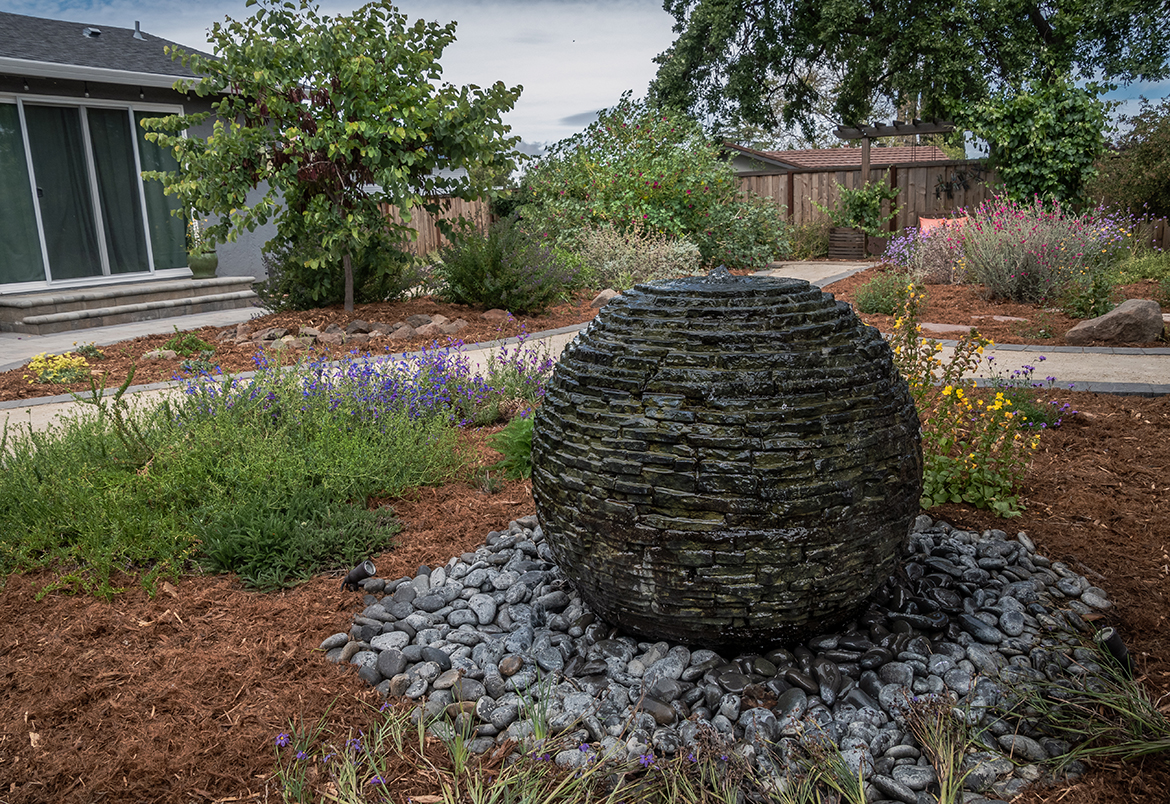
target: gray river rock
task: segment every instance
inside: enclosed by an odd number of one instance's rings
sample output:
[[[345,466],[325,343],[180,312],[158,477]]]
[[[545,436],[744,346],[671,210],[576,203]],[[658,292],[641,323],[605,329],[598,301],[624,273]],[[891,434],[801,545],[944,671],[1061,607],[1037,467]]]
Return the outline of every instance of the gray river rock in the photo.
[[[427,707],[416,716],[447,715],[473,729],[472,751],[485,752],[510,739],[531,740],[535,712],[543,712],[551,731],[593,751],[624,757],[692,750],[705,729],[713,729],[737,752],[771,774],[771,762],[797,762],[799,739],[830,740],[852,769],[865,768],[871,801],[917,801],[937,788],[933,773],[904,725],[904,713],[916,696],[944,696],[955,713],[987,731],[982,752],[969,757],[968,793],[1011,793],[1045,777],[1037,764],[1068,748],[1021,723],[1000,721],[997,707],[1021,684],[1093,668],[1096,657],[1080,648],[1087,626],[1081,614],[1110,608],[1106,593],[1064,565],[1046,560],[1023,533],[1011,538],[1004,531],[966,532],[920,515],[909,537],[899,571],[877,590],[854,620],[802,643],[756,647],[758,653],[728,656],[700,646],[641,641],[607,625],[588,610],[551,558],[536,518],[530,515],[489,536],[482,548],[397,582],[374,578],[361,582],[367,592],[349,631],[328,636],[319,646],[329,660],[351,665],[385,697],[406,697]],[[557,752],[557,764],[573,769],[587,752]]]

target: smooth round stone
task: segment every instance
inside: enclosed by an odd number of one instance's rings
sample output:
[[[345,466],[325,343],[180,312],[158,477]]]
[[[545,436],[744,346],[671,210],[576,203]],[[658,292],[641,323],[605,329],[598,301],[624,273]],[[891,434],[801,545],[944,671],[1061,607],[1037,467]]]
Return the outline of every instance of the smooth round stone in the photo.
[[[1024,759],[1034,762],[1044,762],[1049,758],[1047,752],[1035,739],[1019,734],[1005,734],[997,738],[1001,747],[1009,754],[1009,758]]]
[[[1090,591],[1086,591],[1080,597],[1080,601],[1094,609],[1101,611],[1105,611],[1111,609],[1113,605],[1107,598]]]
[[[499,662],[499,671],[501,676],[508,677],[512,676],[519,672],[523,667],[524,663],[522,657],[513,654],[503,657]]]
[[[526,668],[506,678],[505,685],[509,690],[517,692],[523,692],[533,685],[537,679],[537,674],[535,670]]]
[[[452,669],[443,672],[433,680],[431,687],[436,690],[447,690],[452,688],[461,677],[460,671]]]
[[[416,700],[424,695],[428,689],[429,683],[427,679],[423,678],[415,678],[403,692],[403,696],[413,700]]]
[[[443,595],[435,593],[429,593],[424,596],[415,599],[413,603],[414,608],[424,612],[431,613],[435,612],[447,605],[447,601]]]
[[[536,653],[535,658],[537,664],[544,672],[560,672],[564,667],[564,659],[559,649],[549,647]]]
[[[724,672],[719,675],[717,680],[720,687],[730,693],[741,693],[747,685],[751,683],[751,679],[739,672]]]
[[[452,665],[449,654],[440,649],[428,646],[423,646],[420,652],[420,657],[423,661],[434,662],[443,671],[451,669]]]
[[[497,606],[496,602],[492,596],[484,593],[479,593],[471,596],[467,602],[468,607],[475,615],[479,625],[487,625],[495,620],[497,612]]]
[[[658,725],[667,726],[673,723],[676,718],[676,712],[668,705],[649,697],[642,697],[640,701],[637,705],[637,711],[645,712],[652,716],[654,720]]]
[[[497,573],[491,580],[492,587],[497,591],[505,591],[518,581],[520,577],[518,573],[509,570]]]
[[[798,720],[803,717],[807,710],[808,702],[807,693],[798,687],[794,687],[781,694],[772,710],[781,718],[793,718]]]
[[[893,652],[888,648],[879,646],[875,646],[867,650],[862,656],[859,661],[859,666],[863,669],[867,669],[871,670],[876,669],[891,661],[894,656]]]
[[[892,778],[914,791],[923,791],[929,786],[936,783],[937,779],[935,770],[931,766],[908,765],[901,765],[894,768],[892,772]]]
[[[973,615],[964,613],[957,615],[957,619],[963,630],[969,633],[978,640],[986,644],[997,644],[1003,640],[1003,636],[997,629],[992,627],[981,619]]]
[[[400,650],[407,646],[410,642],[410,636],[404,632],[398,631],[392,631],[392,632],[380,634],[374,637],[370,641],[370,646],[376,650],[381,651],[393,649]]]
[[[399,650],[391,648],[381,651],[378,655],[376,666],[379,673],[384,677],[390,679],[404,672],[407,665],[406,657]]]
[[[878,672],[881,680],[887,684],[896,684],[903,687],[910,687],[914,679],[914,672],[910,665],[903,662],[890,662],[880,668]]]
[[[1001,631],[1005,634],[1011,637],[1018,637],[1023,633],[1025,625],[1025,619],[1022,612],[1013,610],[1009,610],[1000,615],[998,624]]]

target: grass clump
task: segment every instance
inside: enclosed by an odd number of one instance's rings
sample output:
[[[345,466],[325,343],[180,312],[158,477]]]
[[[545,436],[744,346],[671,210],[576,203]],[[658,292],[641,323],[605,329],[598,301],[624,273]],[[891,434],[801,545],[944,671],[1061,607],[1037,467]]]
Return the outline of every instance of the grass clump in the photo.
[[[525,232],[516,218],[507,218],[493,223],[486,234],[480,232],[474,225],[464,222],[452,233],[449,244],[440,250],[436,273],[443,297],[456,303],[506,309],[515,312],[541,311],[562,299],[579,284],[578,268],[560,252]]]
[[[871,279],[857,288],[855,295],[855,305],[860,312],[866,314],[878,314],[890,316],[896,316],[905,303],[913,279],[908,273],[901,271],[884,271],[878,273]]]

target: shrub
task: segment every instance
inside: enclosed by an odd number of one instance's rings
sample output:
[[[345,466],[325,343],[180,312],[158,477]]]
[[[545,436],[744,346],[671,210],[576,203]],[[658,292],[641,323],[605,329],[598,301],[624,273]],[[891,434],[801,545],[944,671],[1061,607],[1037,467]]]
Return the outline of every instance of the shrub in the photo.
[[[878,272],[872,279],[857,288],[855,295],[855,305],[860,312],[867,314],[877,314],[895,316],[905,303],[913,279],[908,273],[901,271]]]
[[[88,369],[88,362],[84,357],[70,353],[59,355],[49,355],[45,353],[41,353],[32,358],[27,367],[33,375],[24,375],[29,383],[69,384],[82,381],[89,376]]]
[[[896,215],[897,210],[891,202],[890,212],[884,215],[881,211],[882,201],[894,201],[899,193],[901,188],[891,188],[880,182],[866,182],[862,188],[848,188],[838,184],[839,199],[836,208],[830,210],[814,202],[815,206],[828,215],[832,225],[839,227],[856,228],[872,236],[879,237],[884,235],[884,225]]]
[[[206,516],[207,523],[200,528],[202,567],[214,572],[235,572],[246,586],[260,590],[272,590],[293,585],[326,570],[345,569],[392,546],[392,538],[400,529],[388,511],[368,511],[362,503],[354,504],[330,498],[318,489],[305,489],[296,495],[261,496],[222,510],[214,506],[196,512],[196,520]]]
[[[971,280],[986,286],[993,298],[1006,299],[1019,303],[1046,304],[1060,303],[1062,296],[1100,281],[1097,275],[1111,273],[1127,252],[1128,225],[1098,209],[1078,216],[1057,203],[1046,208],[1038,198],[1026,205],[999,196],[984,202],[969,214],[963,230],[963,254]]]
[[[165,343],[163,348],[177,353],[180,357],[189,358],[199,355],[214,354],[215,346],[205,341],[193,332],[180,332],[175,325],[174,330],[175,334]]]
[[[1023,417],[1016,414],[1012,400],[999,390],[987,401],[977,395],[974,381],[963,378],[978,367],[986,341],[974,331],[960,339],[948,361],[940,360],[941,343],[919,338],[918,313],[923,296],[911,288],[890,337],[897,366],[907,380],[922,423],[924,466],[922,507],[927,509],[947,502],[966,503],[990,510],[1000,517],[1018,517],[1024,506],[1017,492],[1031,454],[1038,443],[1039,435],[1021,433]]]
[[[441,285],[441,295],[453,302],[507,309],[516,312],[540,311],[562,298],[577,284],[579,271],[550,246],[524,232],[515,216],[494,223],[485,236],[467,221],[457,225],[447,245],[439,251],[439,262],[436,266],[437,277]]]
[[[784,216],[783,209],[765,198],[749,197],[736,199],[732,202],[716,206],[709,210],[702,229],[692,235],[706,263],[712,266],[721,265],[731,269],[763,269],[768,263],[792,253],[791,229]]]
[[[305,264],[316,252],[292,241],[275,238],[265,245],[261,256],[268,277],[255,288],[262,307],[272,312],[313,309],[341,303],[344,299],[344,270],[341,260],[314,269]],[[426,279],[422,262],[412,255],[394,249],[386,238],[373,238],[370,246],[357,252],[353,258],[355,304],[398,300]]]
[[[794,226],[792,232],[792,257],[797,260],[826,258],[828,254],[829,233],[833,223],[827,218],[822,218]]]
[[[488,443],[504,456],[496,466],[507,477],[514,479],[527,479],[531,477],[532,461],[531,457],[534,416],[521,416],[511,420],[502,430],[490,437]]]
[[[907,270],[914,282],[924,284],[950,284],[962,282],[965,274],[962,247],[962,231],[946,227],[940,227],[925,233],[909,226],[890,241],[883,256],[883,260]]]
[[[587,229],[611,226],[623,234],[646,231],[697,244],[705,263],[741,267],[759,266],[789,250],[786,224],[770,200],[742,198],[734,168],[723,158],[720,146],[707,138],[697,122],[675,111],[655,108],[626,94],[615,107],[600,112],[597,120],[581,133],[555,144],[528,174],[529,200],[521,211],[528,230],[561,246],[572,242]]]
[[[578,234],[574,249],[581,261],[587,284],[598,289],[609,287],[621,291],[641,283],[693,274],[699,272],[702,259],[698,248],[689,241],[671,238],[666,235],[636,230],[623,234],[610,225],[606,224],[600,227],[586,229]]]
[[[1170,98],[1165,98],[1157,105],[1152,105],[1144,98],[1138,114],[1121,118],[1121,124],[1129,129],[1117,139],[1112,151],[1105,154],[1097,163],[1099,173],[1089,188],[1093,198],[1103,198],[1111,207],[1156,218],[1170,217]]]

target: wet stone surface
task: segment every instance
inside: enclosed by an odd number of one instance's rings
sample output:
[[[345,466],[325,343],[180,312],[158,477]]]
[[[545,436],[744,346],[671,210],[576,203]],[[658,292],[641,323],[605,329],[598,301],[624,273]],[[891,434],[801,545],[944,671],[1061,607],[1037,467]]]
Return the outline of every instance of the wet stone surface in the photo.
[[[804,637],[846,620],[888,574],[919,506],[922,462],[918,419],[905,382],[893,366],[891,348],[847,306],[800,279],[714,276],[641,285],[611,301],[559,358],[539,409],[533,439],[533,495],[557,563],[593,610],[631,635],[731,648]]]
[[[1092,656],[1079,647],[1094,610],[1110,606],[1104,592],[1062,564],[1036,554],[1029,539],[1000,532],[969,533],[920,515],[894,575],[871,596],[862,614],[829,633],[740,655],[662,641],[639,641],[606,624],[589,610],[558,569],[535,515],[513,522],[506,532],[491,532],[484,547],[451,560],[440,572],[422,568],[414,578],[364,580],[365,605],[348,632],[331,635],[320,644],[329,660],[358,666],[360,676],[387,697],[414,699],[428,718],[456,710],[474,723],[471,750],[483,753],[512,738],[525,745],[536,709],[545,711],[553,734],[573,744],[588,743],[619,754],[670,754],[693,747],[704,729],[712,729],[740,750],[754,752],[761,773],[769,774],[768,756],[782,769],[800,755],[800,738],[830,739],[852,765],[865,767],[872,801],[914,801],[934,783],[929,765],[907,727],[902,713],[907,699],[940,696],[982,733],[979,752],[968,756],[967,791],[1009,798],[1026,784],[1047,778],[1038,763],[1069,747],[998,715],[1015,690],[1032,680],[1062,678],[1067,666],[1094,673]],[[486,594],[496,604],[494,620],[484,623],[458,620],[456,603]],[[526,593],[512,600],[492,582],[505,572],[526,578]],[[411,608],[434,593],[452,602],[432,613]],[[1003,560],[990,570],[979,565],[987,556]],[[540,601],[552,600],[560,610],[550,612]],[[940,571],[940,559],[959,572]]]

